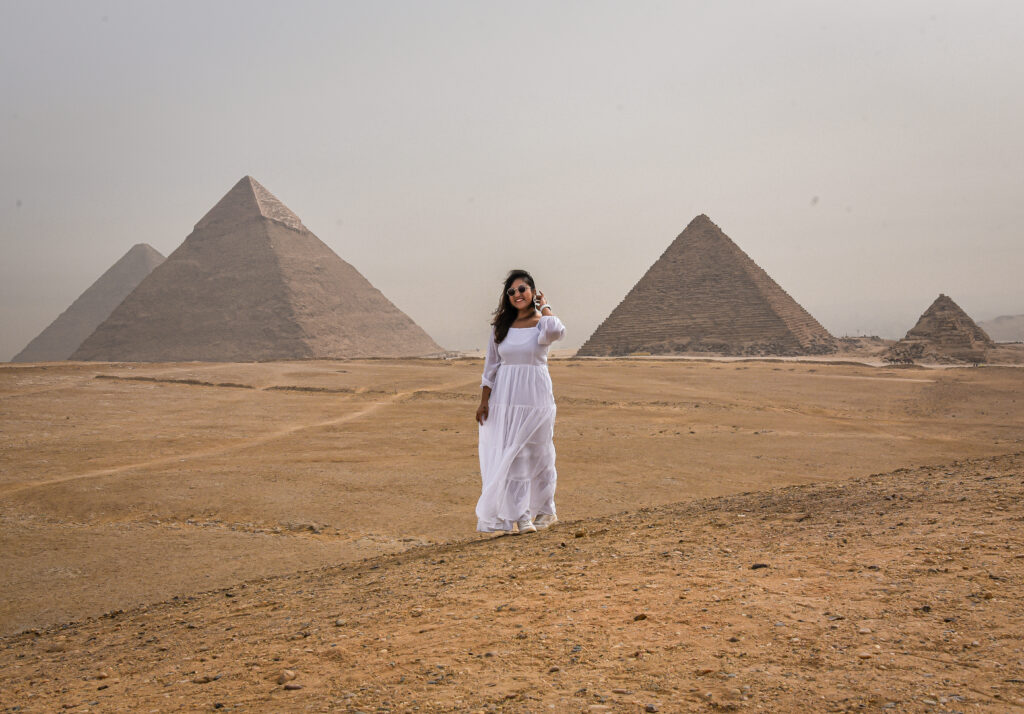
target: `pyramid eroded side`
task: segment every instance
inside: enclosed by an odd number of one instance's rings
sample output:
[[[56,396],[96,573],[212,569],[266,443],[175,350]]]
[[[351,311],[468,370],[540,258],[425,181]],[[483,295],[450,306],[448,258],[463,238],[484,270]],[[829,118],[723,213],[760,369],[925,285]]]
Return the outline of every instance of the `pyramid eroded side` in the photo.
[[[279,225],[269,225],[268,230],[284,279],[293,313],[304,334],[304,339],[312,355],[319,357],[409,357],[439,354],[444,351],[429,335],[376,288],[350,264],[343,260],[313,234],[307,230],[299,236]]]

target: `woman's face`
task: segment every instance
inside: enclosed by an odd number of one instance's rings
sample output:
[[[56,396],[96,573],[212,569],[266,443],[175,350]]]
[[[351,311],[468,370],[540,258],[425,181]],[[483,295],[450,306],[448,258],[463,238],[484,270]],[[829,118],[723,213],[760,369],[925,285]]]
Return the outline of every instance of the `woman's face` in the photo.
[[[508,296],[509,301],[513,308],[520,310],[525,308],[532,304],[534,296],[533,291],[529,284],[523,278],[517,278],[508,289],[512,294]]]

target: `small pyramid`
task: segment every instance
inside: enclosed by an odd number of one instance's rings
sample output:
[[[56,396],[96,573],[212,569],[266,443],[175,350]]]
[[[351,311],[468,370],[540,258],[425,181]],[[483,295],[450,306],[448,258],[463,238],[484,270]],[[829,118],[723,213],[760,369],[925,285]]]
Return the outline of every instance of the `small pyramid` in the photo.
[[[983,362],[994,344],[988,335],[948,296],[940,294],[905,337],[890,348],[886,358],[895,361],[930,360],[940,362]]]
[[[299,218],[253,178],[245,176],[199,221],[184,242],[87,338],[73,356],[76,360],[147,361],[251,361],[279,359],[422,356],[444,351],[423,330],[303,225]]]
[[[103,274],[44,330],[13,358],[13,362],[35,362],[67,360],[87,337],[104,321],[129,293],[164,260],[164,256],[147,244],[138,244],[133,247]]]
[[[715,353],[730,355],[800,355],[832,353],[838,348],[835,339],[705,215],[699,215],[687,226],[578,351],[579,356],[611,356],[644,353],[656,354]]]

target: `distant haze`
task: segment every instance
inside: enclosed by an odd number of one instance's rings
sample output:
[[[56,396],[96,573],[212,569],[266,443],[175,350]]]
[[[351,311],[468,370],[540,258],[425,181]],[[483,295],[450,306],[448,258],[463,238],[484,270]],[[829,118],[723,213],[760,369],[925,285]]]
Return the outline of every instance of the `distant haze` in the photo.
[[[505,270],[529,268],[569,328],[568,347],[580,345],[696,214],[705,213],[831,333],[901,337],[941,292],[950,296],[976,320],[1024,313],[1024,92],[1024,6],[1017,2],[776,3],[726,2],[177,2],[6,1],[0,13],[0,360],[18,352],[134,244],[145,242],[169,256],[201,217],[243,176],[249,173],[285,203],[316,234],[447,349],[482,348]]]

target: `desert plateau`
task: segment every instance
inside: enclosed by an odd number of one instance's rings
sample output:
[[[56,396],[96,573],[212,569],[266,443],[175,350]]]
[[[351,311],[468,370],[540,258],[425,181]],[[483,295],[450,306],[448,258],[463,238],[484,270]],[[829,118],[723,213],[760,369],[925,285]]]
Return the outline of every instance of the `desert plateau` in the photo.
[[[511,536],[474,533],[479,476],[473,415],[479,396],[479,358],[279,361],[259,363],[61,363],[0,365],[0,534],[4,557],[0,603],[0,709],[11,712],[96,711],[505,711],[1024,711],[1024,370],[1018,367],[884,367],[837,361],[750,360],[556,359],[550,364],[557,402],[558,524],[537,534]]]

